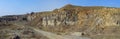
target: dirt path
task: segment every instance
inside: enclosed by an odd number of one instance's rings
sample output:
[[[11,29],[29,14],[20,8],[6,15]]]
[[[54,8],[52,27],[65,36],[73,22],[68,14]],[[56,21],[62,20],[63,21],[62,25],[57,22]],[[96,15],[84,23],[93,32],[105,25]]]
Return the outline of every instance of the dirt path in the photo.
[[[41,35],[48,37],[50,39],[91,39],[89,38],[84,37],[76,36],[65,35],[63,36],[64,35],[59,35],[49,32],[45,31],[32,27],[29,26],[29,27],[26,25],[18,23],[15,23],[15,25],[23,26],[27,28],[33,29],[38,35],[41,34],[39,35],[43,34]]]

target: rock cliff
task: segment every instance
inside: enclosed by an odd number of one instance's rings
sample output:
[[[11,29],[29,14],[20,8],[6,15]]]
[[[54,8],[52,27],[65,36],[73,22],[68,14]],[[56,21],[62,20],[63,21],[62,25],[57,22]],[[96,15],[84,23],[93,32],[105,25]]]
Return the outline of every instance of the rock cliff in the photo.
[[[98,6],[100,7],[96,6],[88,6],[90,7],[84,6],[77,6],[71,5],[67,5],[63,7],[62,8],[53,10],[54,11],[44,12],[38,12],[35,14],[33,14],[34,19],[32,20],[30,24],[44,30],[54,32],[60,33],[60,32],[62,33],[73,32],[77,31],[75,32],[82,32],[94,34],[99,34],[104,33],[107,31],[103,31],[108,27],[116,27],[120,26],[120,17],[119,19],[120,15],[120,8],[106,7]]]

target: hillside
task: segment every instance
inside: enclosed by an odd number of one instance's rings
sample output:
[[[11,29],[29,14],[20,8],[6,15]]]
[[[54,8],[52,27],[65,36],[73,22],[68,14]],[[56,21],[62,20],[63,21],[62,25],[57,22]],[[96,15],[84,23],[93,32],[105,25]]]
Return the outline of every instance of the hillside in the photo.
[[[3,30],[6,30],[6,32],[8,32],[8,33],[11,32],[12,33],[11,31],[16,31],[15,29],[18,29],[18,30],[17,30],[18,32],[15,32],[15,33],[18,33],[20,36],[23,36],[22,38],[25,38],[24,34],[20,34],[25,31],[27,27],[27,31],[30,30],[29,32],[34,32],[35,34],[30,34],[32,36],[32,35],[35,35],[33,38],[40,39],[40,38],[36,38],[40,36],[38,35],[37,34],[39,34],[39,32],[36,31],[36,29],[39,30],[42,32],[41,30],[46,31],[46,32],[54,33],[56,37],[57,35],[60,35],[60,36],[57,37],[59,37],[62,38],[62,36],[64,37],[65,36],[65,38],[64,39],[66,38],[66,39],[69,38],[69,36],[72,36],[73,38],[78,39],[79,39],[73,36],[83,36],[83,37],[88,37],[92,39],[120,39],[119,33],[120,34],[120,18],[119,17],[120,17],[120,8],[114,8],[114,7],[103,7],[103,6],[75,6],[75,5],[70,5],[70,4],[66,5],[64,7],[58,9],[56,9],[52,11],[46,11],[46,12],[32,12],[30,14],[24,14],[24,15],[10,15],[10,16],[3,16],[3,17],[0,17],[0,26],[1,28],[0,29],[1,29],[1,34]],[[41,38],[41,39],[47,39],[50,38],[49,35],[48,36],[45,35],[45,36],[43,36],[44,38]],[[31,28],[29,29],[29,27],[32,27],[35,28],[35,30]],[[0,38],[4,38],[5,37],[0,35]],[[27,36],[26,36],[26,39],[29,39],[30,36],[28,36],[28,38],[27,38]],[[9,28],[10,28],[11,31],[8,31],[6,30],[7,29],[9,30]],[[20,28],[21,26],[24,26],[24,27]],[[19,28],[24,30],[19,30]],[[21,33],[18,33],[19,32],[21,31]],[[40,33],[44,35],[43,33]],[[66,36],[66,35],[69,35],[69,36]],[[19,26],[18,28],[17,26]],[[2,35],[4,35],[3,33]],[[10,27],[8,28],[8,27]],[[8,36],[9,37],[9,35]],[[61,36],[61,35],[63,35]],[[48,37],[46,38],[46,37]],[[3,21],[4,20],[4,21]],[[25,30],[24,29],[25,29]],[[32,29],[32,30],[31,29]],[[36,34],[37,33],[37,34]],[[37,36],[36,35],[37,35]],[[86,39],[87,39],[87,38]]]

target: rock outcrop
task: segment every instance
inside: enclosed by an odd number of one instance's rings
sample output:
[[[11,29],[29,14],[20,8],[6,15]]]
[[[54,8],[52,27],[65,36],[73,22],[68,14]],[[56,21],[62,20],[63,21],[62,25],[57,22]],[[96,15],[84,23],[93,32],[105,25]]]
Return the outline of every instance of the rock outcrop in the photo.
[[[77,6],[71,5],[67,5],[63,7],[62,8],[53,10],[54,11],[44,12],[38,12],[32,16],[34,16],[34,18],[31,22],[31,25],[35,26],[41,29],[53,32],[58,32],[58,33],[62,32],[60,33],[64,32],[62,33],[67,32],[65,33],[70,32],[74,32],[74,31],[78,32],[82,32],[94,34],[98,34],[106,32],[106,31],[103,30],[107,28],[105,27],[120,26],[120,17],[119,19],[120,15],[120,8],[104,7],[100,6],[102,7],[96,7],[98,6],[94,7],[94,6],[89,7]]]

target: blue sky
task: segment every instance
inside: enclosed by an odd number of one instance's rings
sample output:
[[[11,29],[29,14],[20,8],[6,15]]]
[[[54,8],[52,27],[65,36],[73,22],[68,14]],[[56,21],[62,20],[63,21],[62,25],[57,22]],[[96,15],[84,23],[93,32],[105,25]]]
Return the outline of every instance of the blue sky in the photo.
[[[56,8],[59,8],[67,4],[71,4],[81,6],[103,6],[116,7],[120,7],[120,0],[0,0],[0,16],[7,15],[20,14],[24,14],[30,12],[35,12],[48,11],[52,10]]]

